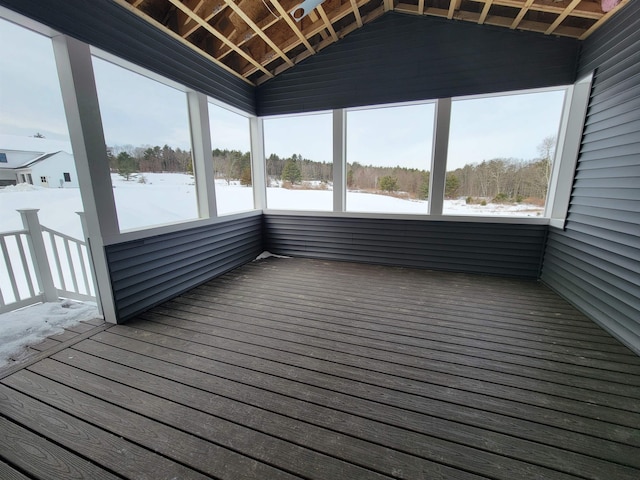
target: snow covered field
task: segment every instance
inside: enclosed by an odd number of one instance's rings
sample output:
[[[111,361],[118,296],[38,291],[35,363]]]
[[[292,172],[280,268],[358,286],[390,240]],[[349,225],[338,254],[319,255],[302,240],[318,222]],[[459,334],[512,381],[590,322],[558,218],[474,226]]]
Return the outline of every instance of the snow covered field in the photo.
[[[127,181],[115,173],[112,177],[120,227],[124,230],[197,218],[195,187],[192,176],[183,174],[144,174],[146,183],[140,183],[135,179]],[[0,232],[22,228],[20,217],[16,210],[22,208],[40,208],[39,217],[42,224],[48,227],[78,238],[82,236],[79,218],[74,212],[83,210],[79,189],[43,188],[25,185],[0,189]],[[356,192],[347,192],[347,210],[353,212],[406,213],[425,214],[427,209],[427,201],[407,200],[390,196]],[[268,208],[272,209],[319,210],[330,211],[332,207],[332,190],[294,190],[271,187],[267,189]],[[507,204],[467,205],[463,199],[444,201],[444,212],[459,215],[539,216],[543,208],[526,204]],[[223,180],[216,180],[216,192],[219,212],[221,215],[252,209],[252,189],[233,182],[229,185]]]
[[[198,218],[193,176],[182,174],[144,174],[145,183],[138,182],[139,178],[126,181],[119,175],[113,173],[112,178],[120,228],[124,230],[176,222]],[[42,188],[29,185],[0,188],[0,232],[22,229],[21,217],[16,209],[38,208],[40,221],[42,225],[79,239],[83,237],[80,220],[76,212],[83,210],[79,189]],[[0,316],[0,364],[10,356],[16,356],[25,343],[17,340],[21,335],[32,343],[66,326],[97,315],[95,306],[81,306],[70,304],[48,304]],[[267,189],[268,205],[270,209],[331,211],[333,200],[331,190],[302,190],[271,187]],[[353,212],[367,212],[421,214],[427,213],[427,202],[361,192],[347,192],[347,210]],[[513,204],[467,205],[463,199],[445,201],[444,212],[449,214],[466,215],[537,216],[542,215],[542,209],[533,205]],[[217,206],[221,215],[252,209],[252,189],[233,182],[229,184],[223,180],[216,180]],[[5,275],[0,275],[0,289],[4,292],[11,290]]]

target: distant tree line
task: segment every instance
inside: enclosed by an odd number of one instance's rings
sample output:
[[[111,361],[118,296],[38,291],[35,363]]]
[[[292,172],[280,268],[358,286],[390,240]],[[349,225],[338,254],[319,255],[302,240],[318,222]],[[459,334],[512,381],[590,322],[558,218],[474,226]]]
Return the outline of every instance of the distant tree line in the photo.
[[[161,146],[154,146],[134,147],[130,145],[121,146],[117,145],[111,147],[107,147],[107,154],[112,171],[129,171],[129,175],[136,172],[142,173],[153,172],[188,172],[192,171],[192,159],[190,150],[175,149],[167,145]]]
[[[550,136],[544,139],[538,147],[539,157],[532,160],[509,158],[495,158],[448,171],[446,175],[445,198],[466,197],[468,202],[481,201],[534,201],[543,202],[546,197],[551,171],[551,165],[556,139]],[[346,181],[348,189],[382,193],[396,194],[417,199],[428,199],[429,193],[430,173],[425,170],[402,167],[380,167],[353,162],[347,165],[347,176]],[[152,147],[115,146],[107,148],[111,168],[127,179],[136,172],[180,172],[193,173],[191,152],[165,145]],[[305,188],[304,182],[318,181],[322,183],[332,182],[333,168],[332,163],[313,161],[297,153],[285,158],[272,153],[266,160],[266,174],[269,182],[281,182],[285,187]],[[212,156],[215,178],[227,181],[238,181],[243,185],[251,185],[251,152],[215,148],[212,152]]]

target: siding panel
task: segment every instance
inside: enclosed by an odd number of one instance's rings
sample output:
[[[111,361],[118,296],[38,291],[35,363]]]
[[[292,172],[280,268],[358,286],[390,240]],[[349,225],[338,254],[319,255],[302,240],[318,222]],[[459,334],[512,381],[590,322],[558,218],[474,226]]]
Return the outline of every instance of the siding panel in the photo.
[[[579,68],[581,75],[595,71],[592,91],[565,231],[550,228],[541,279],[633,349],[640,354],[640,141],[640,66],[640,2],[631,2],[626,8],[585,42]]]
[[[528,32],[517,32],[502,28],[396,13],[388,13],[285,72],[259,86],[257,90],[257,109],[260,115],[295,113],[358,106],[486,93],[569,84],[574,82],[580,43],[573,39],[551,37]]]
[[[249,113],[255,113],[254,87],[246,83],[181,43],[160,31],[132,13],[110,0],[47,0],[46,2],[29,0],[0,0],[0,4],[6,7],[63,33],[129,61]]]
[[[107,246],[106,251],[112,282],[118,320],[123,321],[217,276],[252,260],[262,251],[262,224],[260,214],[228,220],[209,226],[195,228],[145,239]]]
[[[424,268],[453,271],[537,278],[547,227],[538,225],[499,224],[467,222],[446,222],[430,220],[402,220],[265,214],[264,219],[266,249],[274,253],[295,256]]]

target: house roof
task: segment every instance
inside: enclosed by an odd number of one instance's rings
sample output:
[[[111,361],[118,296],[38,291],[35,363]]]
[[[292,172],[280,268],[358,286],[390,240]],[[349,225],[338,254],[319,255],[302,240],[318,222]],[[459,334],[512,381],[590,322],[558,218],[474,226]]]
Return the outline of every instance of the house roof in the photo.
[[[0,135],[0,152],[5,154],[7,162],[0,162],[0,168],[5,170],[10,169],[25,168],[46,159],[63,151],[70,152],[71,148],[69,142],[30,137],[24,137],[12,135]]]
[[[389,11],[446,18],[452,21],[461,21],[492,25],[508,29],[533,31],[542,34],[585,39],[631,0],[326,0],[321,2],[309,0],[304,4],[312,6],[305,17],[297,19],[303,12],[301,0],[113,0],[121,5],[248,83],[259,85],[319,51]]]
[[[4,150],[0,149],[0,153],[6,153],[7,162],[0,163],[0,169],[7,170],[11,170],[24,168],[28,168],[46,159],[61,153],[61,151],[46,153],[32,152],[18,151]],[[27,157],[24,155],[15,156],[11,153],[22,154],[27,154],[33,156]]]

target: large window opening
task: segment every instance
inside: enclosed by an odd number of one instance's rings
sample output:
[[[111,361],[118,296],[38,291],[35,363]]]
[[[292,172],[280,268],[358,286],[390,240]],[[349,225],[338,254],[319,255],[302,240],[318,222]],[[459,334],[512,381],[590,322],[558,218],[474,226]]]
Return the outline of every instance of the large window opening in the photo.
[[[316,210],[329,211],[333,209],[332,113],[320,113],[318,114],[284,117],[264,120],[264,128],[267,207],[272,209]]]
[[[521,93],[480,98],[453,99],[452,103],[445,188],[444,214],[476,215],[490,216],[494,215],[539,217],[544,215],[545,208],[566,89],[558,90]]]
[[[186,93],[142,75],[97,57],[93,57],[95,79],[111,173],[111,178],[120,230],[138,229],[199,218],[190,141],[190,128]]]
[[[0,120],[0,157],[4,159],[0,171],[0,230],[5,231],[22,229],[22,220],[16,209],[37,208],[40,222],[47,227],[79,239],[83,238],[82,226],[76,212],[84,210],[79,188],[58,188],[65,179],[64,172],[73,167],[73,163],[62,162],[62,158],[71,158],[72,151],[51,38],[0,18]]]
[[[253,184],[251,162],[251,142],[248,118],[213,104],[208,103],[211,134],[212,156],[214,171],[217,213],[222,215],[254,209],[253,194]]]
[[[346,210],[354,212],[373,212],[426,214],[428,210],[429,186],[433,137],[435,103],[422,104],[347,111],[346,120]]]

